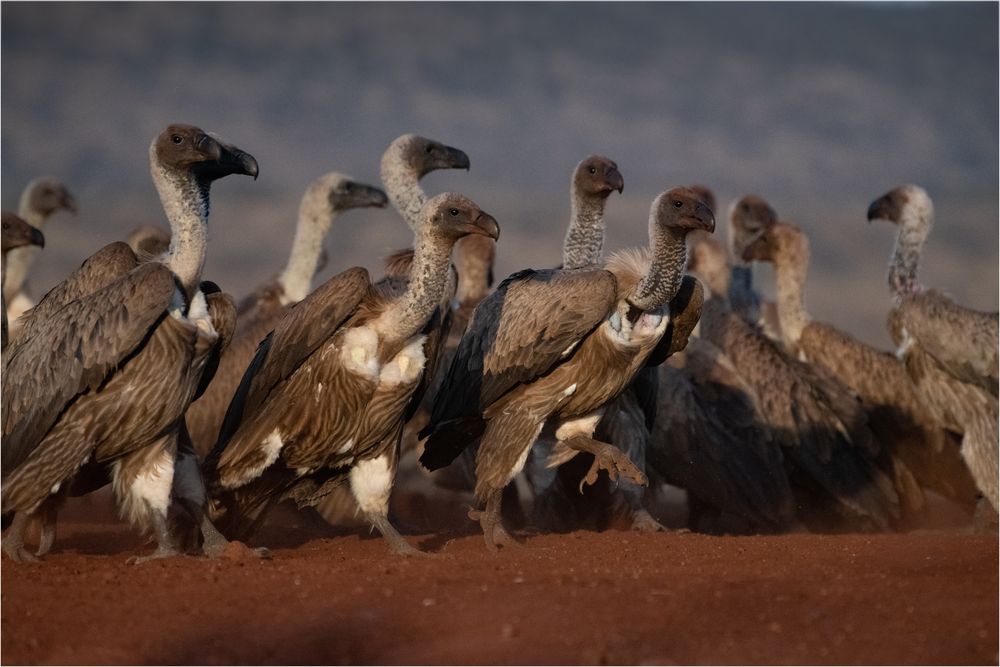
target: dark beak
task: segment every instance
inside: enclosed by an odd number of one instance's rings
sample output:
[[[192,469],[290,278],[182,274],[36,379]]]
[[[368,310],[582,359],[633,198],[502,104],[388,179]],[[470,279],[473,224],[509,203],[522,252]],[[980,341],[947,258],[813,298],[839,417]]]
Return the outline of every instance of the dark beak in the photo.
[[[448,146],[444,146],[443,154],[440,160],[435,164],[435,168],[452,169],[463,169],[468,170],[470,167],[470,160],[466,153],[459,149]]]
[[[253,156],[234,146],[222,143],[213,137],[204,134],[198,143],[199,147],[210,158],[193,166],[193,169],[197,175],[210,181],[232,174],[242,174],[252,176],[256,181],[258,174],[258,164]]]
[[[616,190],[621,194],[623,193],[624,185],[624,181],[623,177],[617,168],[611,168],[606,175],[606,179],[608,184],[612,190]]]
[[[699,201],[696,205],[694,219],[698,222],[692,227],[696,229],[701,229],[710,233],[714,233],[715,225],[715,221],[714,214],[710,208],[704,203]]]
[[[386,193],[382,190],[372,186],[359,184],[356,186],[359,190],[359,199],[363,202],[362,206],[367,206],[383,208],[388,204],[388,199]]]
[[[42,231],[34,227],[31,227],[29,235],[30,244],[38,246],[44,248],[45,244],[45,240]]]
[[[60,203],[63,209],[67,210],[75,215],[78,211],[76,202],[73,196],[69,193],[65,192],[62,197]]]
[[[481,211],[479,215],[471,227],[470,233],[480,234],[491,238],[495,241],[499,240],[500,230],[499,225],[493,217],[486,213]]]
[[[878,219],[893,220],[893,213],[895,208],[892,201],[891,195],[887,194],[872,202],[867,211],[867,219],[869,223]]]

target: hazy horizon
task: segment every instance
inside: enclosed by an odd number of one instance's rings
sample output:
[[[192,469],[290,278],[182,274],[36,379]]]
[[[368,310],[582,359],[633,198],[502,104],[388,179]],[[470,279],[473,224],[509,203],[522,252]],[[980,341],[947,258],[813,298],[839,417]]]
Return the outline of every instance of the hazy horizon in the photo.
[[[868,203],[899,183],[920,183],[935,200],[936,220],[921,267],[921,282],[944,290],[968,307],[998,309],[998,7],[996,3],[51,3],[2,3],[0,198],[5,209],[16,209],[21,189],[35,175],[59,176],[79,199],[79,216],[58,215],[46,229],[47,245],[29,281],[36,299],[98,248],[143,223],[167,225],[148,175],[147,150],[151,138],[170,122],[188,122],[219,133],[258,158],[261,178],[228,177],[214,187],[207,276],[239,298],[283,267],[290,246],[299,199],[311,180],[335,169],[377,185],[380,153],[399,134],[414,131],[466,150],[472,160],[470,172],[436,172],[425,179],[426,191],[461,190],[495,216],[503,229],[495,272],[499,278],[526,266],[556,265],[568,216],[570,171],[589,153],[603,153],[619,162],[626,190],[608,200],[606,252],[645,242],[648,206],[657,193],[676,184],[705,183],[719,196],[717,236],[725,237],[725,210],[741,194],[758,194],[810,235],[813,259],[806,294],[811,313],[885,349],[889,344],[883,319],[890,303],[885,273],[896,229],[864,223]],[[336,222],[326,245],[330,258],[320,280],[354,264],[380,273],[380,256],[411,243],[408,230],[392,211],[353,211]],[[774,293],[770,271],[756,268],[757,284],[764,293]]]

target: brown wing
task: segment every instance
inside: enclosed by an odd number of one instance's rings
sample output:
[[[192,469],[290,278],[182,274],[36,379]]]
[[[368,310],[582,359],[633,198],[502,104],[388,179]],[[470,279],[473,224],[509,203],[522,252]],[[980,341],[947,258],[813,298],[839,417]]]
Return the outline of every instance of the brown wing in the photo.
[[[4,476],[30,453],[51,427],[62,411],[77,395],[100,386],[112,371],[140,346],[154,325],[166,312],[176,288],[173,273],[160,263],[148,263],[139,266],[114,282],[86,297],[70,302],[49,317],[33,336],[4,357],[3,427],[4,439],[2,462]]]
[[[102,248],[89,257],[83,264],[63,281],[46,293],[36,305],[21,316],[19,329],[11,343],[13,347],[20,340],[28,340],[37,336],[40,330],[46,328],[45,320],[67,304],[90,294],[110,284],[136,267],[139,263],[133,250],[125,242],[114,242]]]
[[[217,443],[210,458],[217,456],[238,428],[246,412],[257,410],[275,386],[287,377],[322,344],[327,341],[354,312],[365,297],[372,294],[373,289],[366,269],[354,267],[332,277],[300,302],[291,307],[274,329],[260,344],[248,367],[227,411]]]
[[[657,366],[661,364],[672,355],[684,349],[692,332],[700,319],[702,307],[704,302],[704,289],[698,280],[690,276],[684,276],[677,294],[669,303],[670,320],[668,327],[663,336],[647,360],[646,366]]]
[[[932,290],[906,297],[897,309],[900,326],[946,370],[962,381],[980,386],[996,397],[998,393],[998,312],[986,313],[963,307],[938,292]]]
[[[570,271],[529,269],[513,274],[477,306],[470,324],[458,348],[436,399],[429,424],[420,434],[424,437],[446,422],[479,419],[482,411],[518,384],[529,382],[547,373],[560,362],[570,358],[581,340],[612,313],[617,297],[617,282],[611,273],[602,269]],[[436,442],[434,437],[427,442],[421,462],[432,470],[448,464],[468,443],[468,438],[442,438]]]

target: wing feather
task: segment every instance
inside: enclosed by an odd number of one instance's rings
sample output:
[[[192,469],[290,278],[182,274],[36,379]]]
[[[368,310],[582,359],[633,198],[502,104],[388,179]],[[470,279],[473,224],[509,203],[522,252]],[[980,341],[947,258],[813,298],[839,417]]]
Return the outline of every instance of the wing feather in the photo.
[[[68,404],[79,394],[98,388],[114,370],[131,356],[145,339],[170,305],[176,286],[173,274],[165,265],[146,262],[124,276],[87,296],[69,302],[38,325],[36,333],[3,358],[3,426],[4,440],[2,467],[4,476],[20,463],[42,439]]]

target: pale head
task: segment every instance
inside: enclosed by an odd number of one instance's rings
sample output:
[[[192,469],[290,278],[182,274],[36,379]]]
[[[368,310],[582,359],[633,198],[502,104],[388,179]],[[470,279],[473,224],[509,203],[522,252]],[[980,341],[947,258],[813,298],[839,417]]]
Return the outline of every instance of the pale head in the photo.
[[[419,178],[433,171],[441,169],[470,169],[469,157],[462,151],[431,139],[414,134],[404,134],[393,141],[383,155],[382,162],[383,172],[388,167],[396,165],[411,171]]]
[[[41,231],[32,226],[20,217],[10,211],[3,211],[0,217],[0,226],[2,226],[2,252],[5,253],[16,248],[32,245],[44,247],[44,237]]]
[[[928,194],[922,187],[911,184],[906,184],[895,188],[871,203],[868,209],[867,218],[869,222],[876,220],[885,220],[900,225],[906,222],[914,222],[918,220],[927,220],[928,227],[933,217],[933,204]]]
[[[743,197],[732,204],[729,213],[729,235],[730,247],[734,257],[738,260],[742,257],[744,249],[753,242],[769,226],[777,222],[777,215],[772,207],[763,198],[753,195]]]
[[[60,210],[65,210],[75,214],[77,210],[76,201],[64,184],[54,177],[47,176],[37,178],[31,181],[26,188],[22,201],[27,210],[37,213],[42,217],[47,217]]]
[[[388,199],[384,191],[377,187],[357,181],[349,176],[339,172],[330,172],[313,181],[307,192],[307,196],[332,212],[338,212],[355,208],[376,207],[383,208],[388,204]]]
[[[422,208],[420,218],[421,222],[420,233],[429,237],[446,239],[452,242],[470,234],[481,235],[497,240],[499,236],[499,226],[494,218],[480,209],[477,204],[465,196],[455,193],[442,193],[431,198]]]

